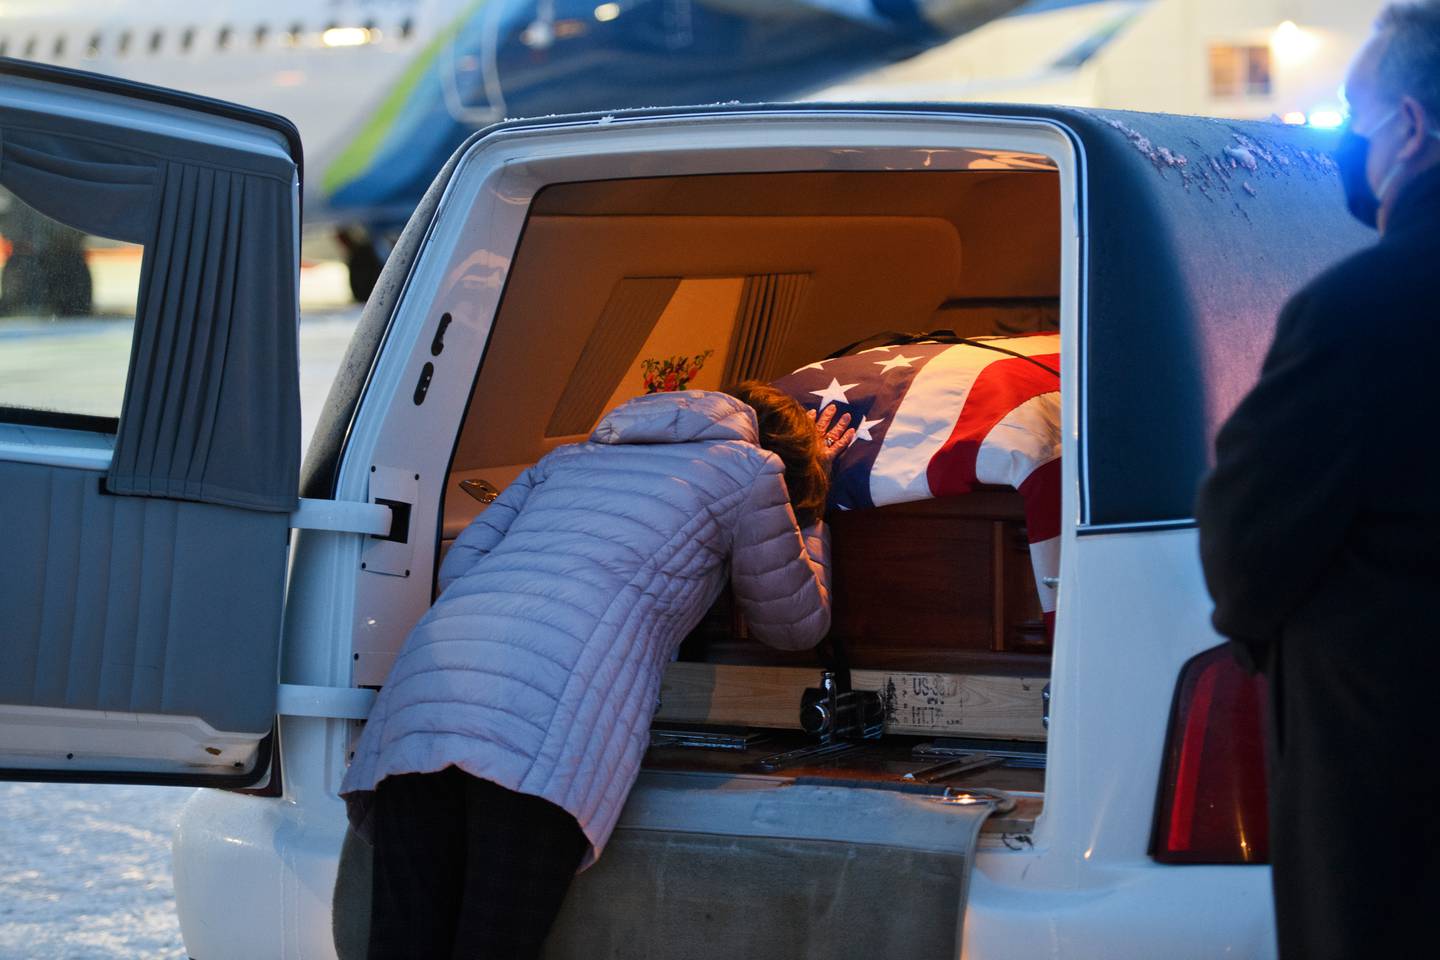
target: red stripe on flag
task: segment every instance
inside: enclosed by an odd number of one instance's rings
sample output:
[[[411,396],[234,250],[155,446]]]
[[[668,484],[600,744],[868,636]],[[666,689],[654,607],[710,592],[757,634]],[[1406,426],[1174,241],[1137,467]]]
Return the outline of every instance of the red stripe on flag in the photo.
[[[1061,459],[1057,458],[1037,467],[1020,486],[1019,491],[1024,499],[1028,543],[1039,543],[1059,536],[1061,532],[1061,488],[1062,478]]]
[[[927,482],[934,497],[958,495],[969,492],[976,482],[976,460],[981,443],[996,425],[1018,407],[1035,397],[1058,390],[1059,382],[1057,377],[1026,359],[1016,357],[992,362],[980,372],[971,388],[950,437],[931,460],[927,468]],[[1037,356],[1031,359],[1053,367],[1059,366],[1059,354]]]

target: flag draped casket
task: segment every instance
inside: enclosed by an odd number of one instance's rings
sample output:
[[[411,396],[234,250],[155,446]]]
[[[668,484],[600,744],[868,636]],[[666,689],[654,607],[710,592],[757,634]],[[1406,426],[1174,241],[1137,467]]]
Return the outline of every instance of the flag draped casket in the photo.
[[[1023,494],[1032,564],[1048,628],[1052,625],[1056,591],[1045,581],[1058,575],[1060,519],[1059,335],[1043,334],[955,343],[914,343],[876,348],[808,365],[774,383],[814,411],[834,402],[838,416],[849,412],[856,434],[854,442],[838,456],[834,470],[829,504],[833,509],[850,510],[967,493],[977,484],[1009,485]]]

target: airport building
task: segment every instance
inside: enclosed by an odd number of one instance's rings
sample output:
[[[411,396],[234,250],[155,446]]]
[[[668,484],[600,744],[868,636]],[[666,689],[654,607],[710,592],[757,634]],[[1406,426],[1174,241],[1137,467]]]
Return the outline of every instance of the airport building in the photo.
[[[1008,15],[919,56],[832,87],[813,98],[835,100],[1032,102],[1255,119],[1271,117],[1326,126],[1338,124],[1344,111],[1340,89],[1348,63],[1366,37],[1385,0],[1032,0]]]

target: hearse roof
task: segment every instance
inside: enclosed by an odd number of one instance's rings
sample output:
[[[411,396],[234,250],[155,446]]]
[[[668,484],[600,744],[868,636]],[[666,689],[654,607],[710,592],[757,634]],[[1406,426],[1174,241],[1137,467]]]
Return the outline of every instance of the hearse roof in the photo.
[[[613,124],[776,111],[824,113],[865,112],[1038,120],[1053,123],[1069,135],[1081,160],[1079,211],[1082,223],[1083,417],[1083,521],[1099,526],[1188,521],[1196,485],[1207,466],[1214,430],[1255,378],[1282,302],[1315,274],[1374,238],[1346,215],[1332,159],[1332,134],[1274,123],[1024,105],[874,104],[724,105],[650,109],[508,121],[477,132],[456,152],[414,214],[368,303],[307,455],[302,482],[303,496],[330,496],[344,436],[397,297],[457,159],[476,141],[496,133],[559,125]]]

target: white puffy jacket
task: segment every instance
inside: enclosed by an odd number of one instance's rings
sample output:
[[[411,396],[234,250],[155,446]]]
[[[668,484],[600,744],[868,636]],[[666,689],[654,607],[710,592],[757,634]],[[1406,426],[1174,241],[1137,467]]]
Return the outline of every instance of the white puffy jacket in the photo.
[[[510,789],[545,798],[573,814],[592,844],[583,866],[597,858],[616,822],[646,750],[664,667],[722,590],[728,573],[737,603],[755,637],[778,648],[799,649],[815,645],[828,630],[827,539],[819,525],[802,535],[789,503],[781,459],[759,447],[755,413],[726,393],[691,391],[649,395],[623,404],[599,423],[588,442],[557,448],[521,475],[458,537],[439,571],[441,595],[408,637],[369,718],[341,791],[363,836],[371,792],[384,776],[457,767]]]

